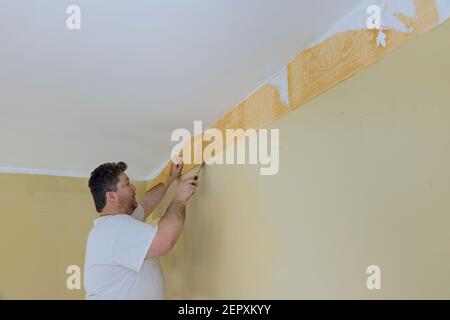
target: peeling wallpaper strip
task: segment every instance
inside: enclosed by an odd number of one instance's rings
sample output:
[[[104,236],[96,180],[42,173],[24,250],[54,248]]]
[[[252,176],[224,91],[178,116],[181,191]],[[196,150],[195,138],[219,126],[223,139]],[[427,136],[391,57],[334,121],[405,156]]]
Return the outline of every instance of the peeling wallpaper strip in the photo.
[[[241,103],[225,114],[215,123],[210,127],[219,129],[224,135],[226,129],[237,129],[262,128],[289,112],[297,108],[355,74],[361,69],[366,68],[380,60],[382,56],[405,43],[414,37],[434,27],[447,20],[449,13],[449,0],[435,2],[435,0],[375,0],[364,2],[356,8],[333,27],[320,41],[299,54],[280,71]],[[365,22],[369,16],[366,11],[368,6],[373,4],[378,4],[382,10],[381,28],[386,37],[386,47],[377,45],[378,29],[368,30]],[[171,160],[157,177],[148,183],[148,189],[160,183],[167,185],[171,167]],[[193,143],[194,137],[191,141],[192,153],[198,152],[201,145]],[[184,165],[183,174],[198,166],[198,164]]]

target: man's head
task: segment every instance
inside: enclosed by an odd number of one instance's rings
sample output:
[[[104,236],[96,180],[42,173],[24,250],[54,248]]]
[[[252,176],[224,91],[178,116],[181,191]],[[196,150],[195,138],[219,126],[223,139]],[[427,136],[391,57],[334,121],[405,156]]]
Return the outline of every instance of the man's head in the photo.
[[[131,214],[136,209],[137,205],[135,194],[136,189],[130,182],[126,174],[124,173],[127,168],[127,164],[123,162],[116,163],[105,163],[96,168],[91,174],[89,181],[89,185],[94,201],[97,212],[102,213],[106,208],[108,212]]]

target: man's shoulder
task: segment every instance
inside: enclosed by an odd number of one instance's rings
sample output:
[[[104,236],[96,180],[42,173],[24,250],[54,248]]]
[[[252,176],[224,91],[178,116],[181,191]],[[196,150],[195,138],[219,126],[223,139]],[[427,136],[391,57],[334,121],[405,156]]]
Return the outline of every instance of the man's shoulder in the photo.
[[[126,215],[112,215],[108,216],[102,216],[94,220],[93,225],[91,229],[89,234],[89,238],[94,237],[97,235],[104,235],[102,234],[110,235],[114,234],[113,230],[120,228],[121,225],[130,218]]]
[[[107,215],[101,216],[94,220],[94,227],[106,224],[114,224],[119,222],[126,221],[130,219],[133,219],[130,215],[126,214],[116,214],[114,215]]]

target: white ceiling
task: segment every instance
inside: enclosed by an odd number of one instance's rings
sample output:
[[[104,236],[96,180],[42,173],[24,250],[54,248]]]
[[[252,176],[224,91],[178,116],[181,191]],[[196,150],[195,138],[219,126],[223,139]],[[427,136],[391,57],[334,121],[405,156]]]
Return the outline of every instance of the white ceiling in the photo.
[[[177,128],[186,128],[193,131],[193,120],[204,120],[205,127],[238,103],[303,49],[310,44],[353,8],[361,0],[149,0],[145,1],[81,0],[0,0],[0,166],[2,171],[24,171],[63,175],[87,176],[100,162],[125,161],[129,166],[127,173],[137,180],[155,173],[168,159],[174,142],[170,142],[170,133]],[[74,3],[81,7],[81,31],[69,31],[66,27],[66,7]]]

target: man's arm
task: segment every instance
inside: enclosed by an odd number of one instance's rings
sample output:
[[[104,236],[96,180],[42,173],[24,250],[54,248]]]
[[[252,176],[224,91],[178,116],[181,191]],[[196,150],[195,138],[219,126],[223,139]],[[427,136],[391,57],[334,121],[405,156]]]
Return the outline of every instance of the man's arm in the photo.
[[[165,185],[161,183],[146,192],[139,201],[139,202],[142,206],[144,209],[144,222],[147,218],[156,207],[159,203],[165,194],[167,189],[163,186]]]
[[[186,206],[187,202],[194,193],[198,185],[197,178],[192,177],[181,182],[174,198],[170,204],[165,214],[158,223],[158,230],[147,253],[146,258],[155,258],[163,255],[172,249],[181,234],[184,224],[186,213]]]
[[[139,202],[144,209],[144,222],[147,218],[153,211],[160,202],[167,191],[163,183],[161,183],[148,190],[142,197]],[[168,186],[180,175],[183,165],[184,164],[180,161],[178,164],[172,163],[171,173],[169,179]]]

